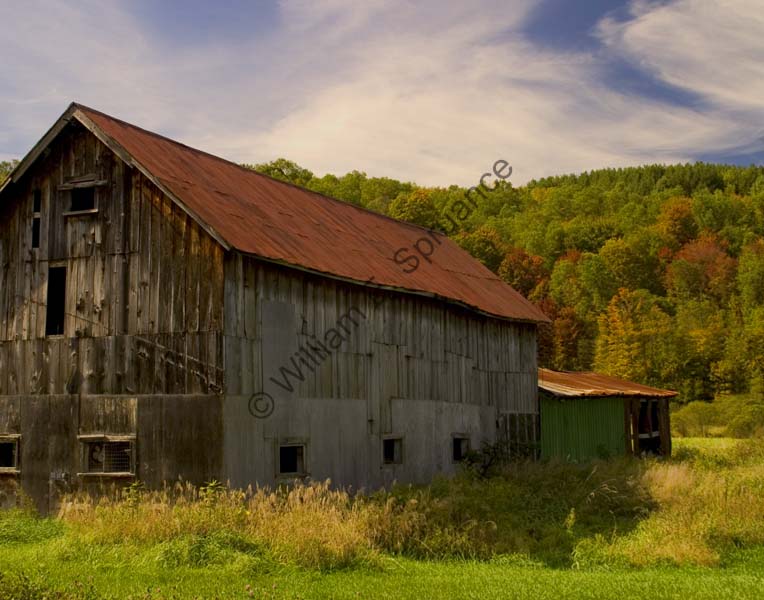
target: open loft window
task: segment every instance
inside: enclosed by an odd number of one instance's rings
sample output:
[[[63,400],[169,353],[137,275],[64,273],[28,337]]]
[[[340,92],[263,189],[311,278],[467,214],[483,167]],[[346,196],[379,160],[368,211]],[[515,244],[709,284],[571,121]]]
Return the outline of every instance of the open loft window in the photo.
[[[402,464],[403,462],[403,439],[399,437],[391,437],[383,439],[383,464],[387,465]]]
[[[33,205],[32,228],[32,248],[35,249],[40,247],[40,232],[41,210],[41,203],[42,197],[41,192],[38,188],[33,191]]]
[[[93,439],[83,439],[84,451],[84,474],[127,475],[134,475],[134,439],[115,439],[107,437]]]
[[[32,248],[36,249],[40,247],[40,216],[34,216],[32,220]]]
[[[289,444],[279,446],[279,475],[292,476],[299,476],[305,474],[305,445],[301,444]]]
[[[0,436],[0,472],[14,472],[18,470],[19,466],[19,440],[17,436]]]
[[[46,308],[46,336],[64,335],[65,304],[66,288],[66,267],[49,267],[48,276],[48,284]]]
[[[461,462],[466,458],[470,451],[470,441],[469,437],[463,436],[453,436],[452,441],[452,458],[453,462]]]
[[[71,190],[71,201],[70,208],[71,212],[89,211],[95,209],[95,187],[77,187]]]

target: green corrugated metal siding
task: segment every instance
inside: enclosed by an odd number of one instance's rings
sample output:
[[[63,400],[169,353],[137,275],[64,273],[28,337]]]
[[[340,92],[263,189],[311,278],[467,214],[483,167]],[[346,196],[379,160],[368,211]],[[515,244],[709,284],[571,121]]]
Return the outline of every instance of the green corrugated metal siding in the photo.
[[[606,458],[625,455],[626,449],[624,403],[621,397],[559,399],[542,393],[540,397],[541,419],[541,458],[559,458],[575,461],[584,461],[597,458]]]

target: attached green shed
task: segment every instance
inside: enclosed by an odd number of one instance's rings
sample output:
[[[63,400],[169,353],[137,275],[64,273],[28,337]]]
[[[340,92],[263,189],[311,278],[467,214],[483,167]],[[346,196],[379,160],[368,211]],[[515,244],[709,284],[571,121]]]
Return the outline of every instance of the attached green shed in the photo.
[[[668,403],[670,398],[676,396],[676,392],[651,387],[596,373],[559,372],[539,368],[540,433],[542,458],[556,458],[578,462],[599,458],[607,458],[629,454],[639,455],[652,454],[669,456],[671,452],[671,441]]]

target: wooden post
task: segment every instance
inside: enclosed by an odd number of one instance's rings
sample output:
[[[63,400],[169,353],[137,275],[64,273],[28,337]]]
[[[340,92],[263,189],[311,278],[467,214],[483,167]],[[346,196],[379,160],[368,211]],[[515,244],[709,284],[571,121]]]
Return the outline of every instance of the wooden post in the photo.
[[[663,456],[670,457],[672,453],[672,446],[670,420],[669,401],[668,397],[659,399],[660,423],[661,449]]]
[[[640,452],[639,437],[639,417],[641,402],[639,398],[631,399],[631,411],[632,433],[632,442],[633,446],[632,450],[634,456],[639,456]]]

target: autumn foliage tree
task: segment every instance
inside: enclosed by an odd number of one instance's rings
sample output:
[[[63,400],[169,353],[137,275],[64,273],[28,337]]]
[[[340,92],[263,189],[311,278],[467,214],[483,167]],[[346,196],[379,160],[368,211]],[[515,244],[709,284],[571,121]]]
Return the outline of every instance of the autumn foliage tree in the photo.
[[[568,307],[563,307],[557,311],[552,324],[553,339],[552,348],[552,367],[559,370],[584,370],[588,366],[587,361],[581,359],[588,354],[582,351],[581,344],[586,338],[586,325],[578,316],[574,308]]]
[[[737,261],[728,255],[714,236],[705,236],[685,244],[675,256],[666,273],[667,288],[670,294],[681,300],[710,298],[721,304],[727,301],[735,291],[737,268]]]
[[[744,306],[750,309],[764,306],[764,239],[759,239],[745,247],[741,255],[739,269],[737,274],[738,284]]]
[[[666,238],[669,243],[676,247],[680,247],[695,238],[698,233],[698,226],[693,213],[692,199],[685,197],[676,197],[670,199],[664,203],[658,216],[656,224],[658,229]]]
[[[389,214],[394,218],[416,224],[431,229],[438,229],[439,213],[433,201],[432,192],[426,189],[417,189],[410,193],[403,193],[397,196],[390,206]]]
[[[499,234],[495,229],[489,226],[483,226],[475,231],[467,233],[461,233],[455,236],[454,240],[463,248],[473,256],[479,260],[489,269],[495,273],[497,272],[505,256],[505,244],[503,243]]]
[[[659,305],[657,298],[645,290],[632,291],[622,288],[612,300],[605,311],[598,319],[599,334],[596,343],[595,368],[604,373],[641,382],[658,384],[670,377],[671,363],[667,360],[667,353],[672,341],[672,322],[670,317]]]
[[[549,274],[546,270],[543,257],[530,254],[521,248],[510,247],[498,268],[498,275],[515,289],[527,297],[531,295],[531,293]]]

